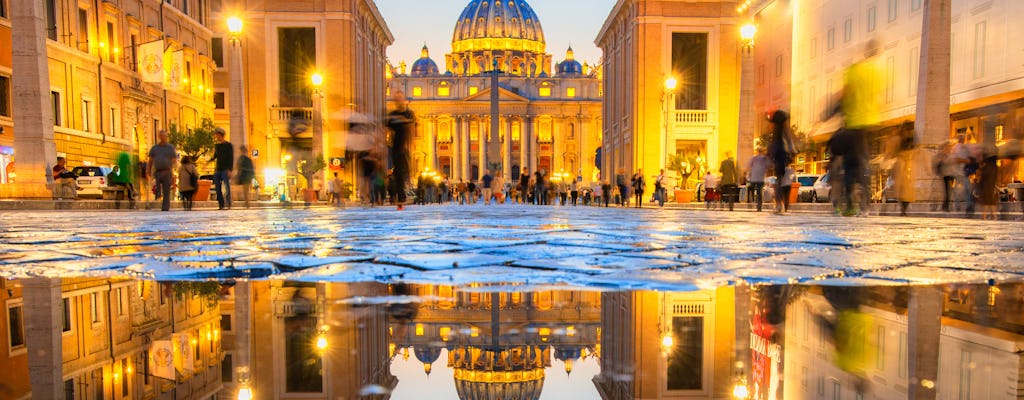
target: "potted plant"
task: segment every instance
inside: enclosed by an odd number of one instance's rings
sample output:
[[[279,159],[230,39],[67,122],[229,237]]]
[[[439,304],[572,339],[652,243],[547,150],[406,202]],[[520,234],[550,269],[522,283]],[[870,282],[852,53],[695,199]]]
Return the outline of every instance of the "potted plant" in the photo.
[[[692,174],[700,168],[696,158],[679,153],[670,156],[669,161],[669,169],[680,175],[679,184],[675,190],[675,200],[680,203],[685,203],[693,201],[694,197],[694,190],[689,188],[689,180]]]
[[[322,155],[317,155],[310,158],[305,158],[298,161],[297,166],[298,171],[305,179],[306,183],[306,187],[303,192],[304,202],[308,205],[316,201],[317,199],[317,193],[313,185],[313,176],[326,167],[326,163]]]
[[[216,127],[211,118],[202,118],[198,127],[183,131],[176,123],[170,123],[168,130],[168,140],[182,155],[187,156],[193,160],[197,170],[206,163],[215,146],[213,134]],[[199,184],[193,196],[193,200],[205,200],[209,199],[212,181],[206,180],[199,180]]]

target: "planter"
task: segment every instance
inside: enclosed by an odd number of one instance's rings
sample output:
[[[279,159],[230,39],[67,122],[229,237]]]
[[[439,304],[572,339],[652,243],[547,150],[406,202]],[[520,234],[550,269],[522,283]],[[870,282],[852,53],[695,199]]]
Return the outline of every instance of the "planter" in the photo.
[[[789,200],[790,204],[794,204],[798,202],[799,198],[799,190],[801,186],[802,185],[798,182],[794,182],[791,186],[790,193],[790,198]]]
[[[674,191],[675,201],[678,203],[688,203],[693,201],[694,197],[694,193],[695,193],[693,189],[677,189]]]
[[[192,197],[192,201],[206,201],[210,199],[211,188],[213,183],[212,181],[200,179],[198,182],[198,187],[194,193]]]
[[[304,202],[308,204],[318,202],[318,195],[317,190],[313,189],[303,189],[303,198]]]

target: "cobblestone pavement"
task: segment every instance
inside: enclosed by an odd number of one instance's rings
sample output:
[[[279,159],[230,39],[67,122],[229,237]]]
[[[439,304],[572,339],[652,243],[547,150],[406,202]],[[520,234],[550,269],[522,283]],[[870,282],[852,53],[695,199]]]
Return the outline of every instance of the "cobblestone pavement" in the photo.
[[[126,275],[163,280],[249,277],[334,282],[376,281],[447,284],[490,283],[582,286],[613,289],[685,290],[723,285],[742,279],[756,283],[795,283],[812,281],[844,285],[889,285],[1024,280],[1024,226],[1021,222],[889,217],[845,218],[821,215],[577,207],[501,206],[411,206],[400,212],[393,208],[279,209],[179,212],[7,212],[0,214],[0,276],[9,278],[40,275],[57,277]]]

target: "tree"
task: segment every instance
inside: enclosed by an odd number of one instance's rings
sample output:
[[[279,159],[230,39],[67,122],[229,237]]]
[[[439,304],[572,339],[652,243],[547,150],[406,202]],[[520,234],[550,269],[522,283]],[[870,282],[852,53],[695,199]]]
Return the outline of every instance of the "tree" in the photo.
[[[669,169],[679,174],[680,178],[680,188],[684,190],[688,188],[688,182],[691,175],[699,169],[698,161],[695,157],[680,153],[670,155],[669,162]]]
[[[208,157],[213,151],[215,144],[213,133],[216,128],[211,118],[205,117],[200,122],[198,127],[183,131],[180,128],[175,122],[171,124],[168,130],[168,140],[182,155],[189,156],[198,166],[207,161]]]
[[[313,189],[312,184],[313,176],[318,172],[326,167],[326,163],[322,155],[317,155],[312,157],[305,157],[297,162],[297,170],[306,180],[307,189]]]

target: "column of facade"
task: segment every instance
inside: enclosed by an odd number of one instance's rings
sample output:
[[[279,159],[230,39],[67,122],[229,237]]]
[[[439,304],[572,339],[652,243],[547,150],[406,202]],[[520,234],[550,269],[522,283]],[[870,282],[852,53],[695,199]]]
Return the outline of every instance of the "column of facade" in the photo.
[[[487,141],[489,123],[478,123],[479,130],[478,135],[479,140],[478,153],[479,158],[478,161],[478,174],[472,178],[479,180],[482,178],[486,171],[487,167],[487,147],[488,139]]]
[[[511,115],[505,118],[505,140],[503,146],[503,160],[502,175],[507,182],[511,178],[512,150],[512,126],[513,124]]]
[[[428,144],[426,158],[424,163],[426,168],[436,171],[437,167],[436,158],[437,150],[436,130],[437,132],[437,116],[432,115],[427,118],[427,135],[426,139]]]
[[[521,120],[520,151],[520,173],[523,167],[528,168],[527,164],[528,160],[529,149],[530,125],[532,122],[532,117],[526,116]],[[532,169],[528,171],[533,173]]]
[[[528,155],[529,159],[529,168],[530,172],[537,172],[537,162],[539,155],[539,147],[537,144],[537,136],[536,132],[537,124],[536,118],[531,118],[532,120],[529,126],[529,138],[528,142],[529,151]]]
[[[461,168],[462,166],[461,178],[467,181],[471,180],[470,171],[471,173],[470,165],[471,157],[470,159],[471,148],[470,117],[464,115],[461,122],[462,130],[462,148],[460,152],[460,157],[462,160]]]
[[[455,115],[453,121],[453,125],[454,134],[453,134],[451,163],[452,163],[450,180],[453,182],[457,182],[461,177],[461,164],[462,158],[461,145],[462,141],[461,136],[462,133],[461,116]]]
[[[578,133],[579,151],[577,162],[577,171],[572,171],[574,178],[578,175],[584,177],[584,182],[590,182],[590,177],[589,168],[592,168],[592,163],[588,161],[592,153],[588,150],[588,135],[589,129],[587,129],[589,123],[590,117],[578,117],[577,123],[580,128]]]

